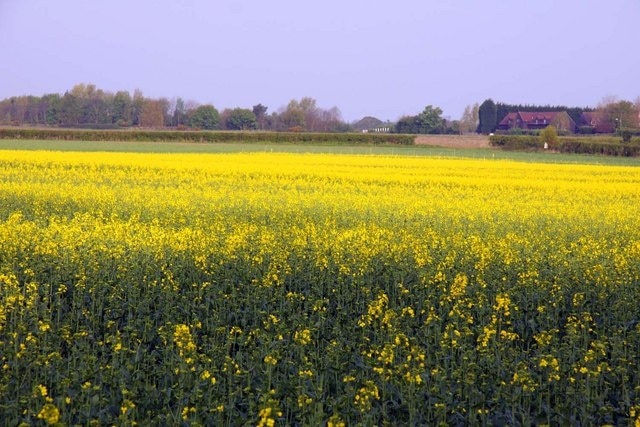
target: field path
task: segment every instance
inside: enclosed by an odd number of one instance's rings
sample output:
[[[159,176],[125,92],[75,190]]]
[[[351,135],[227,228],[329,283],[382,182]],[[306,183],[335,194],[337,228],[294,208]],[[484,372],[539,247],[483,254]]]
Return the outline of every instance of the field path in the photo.
[[[466,135],[420,135],[415,137],[415,145],[430,145],[455,148],[489,148],[489,137],[485,135],[471,134]]]

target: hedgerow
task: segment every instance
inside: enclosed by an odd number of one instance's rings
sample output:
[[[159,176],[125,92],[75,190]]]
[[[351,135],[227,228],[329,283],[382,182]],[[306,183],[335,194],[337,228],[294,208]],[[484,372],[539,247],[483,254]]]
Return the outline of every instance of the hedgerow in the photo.
[[[59,140],[88,141],[120,141],[143,142],[205,142],[212,143],[221,142],[232,143],[236,142],[249,143],[257,142],[282,143],[331,144],[371,144],[375,145],[386,144],[413,145],[415,136],[400,134],[349,133],[272,132],[185,131],[165,130],[114,130],[60,129],[49,128],[43,129],[1,128],[0,133],[1,139]]]
[[[622,139],[618,137],[580,137],[573,136],[569,137],[560,137],[557,145],[549,148],[562,153],[606,155],[615,156],[635,157],[640,156],[640,138],[633,138],[628,142],[622,142]],[[544,143],[538,136],[524,135],[492,135],[490,138],[490,145],[506,150],[544,151]]]

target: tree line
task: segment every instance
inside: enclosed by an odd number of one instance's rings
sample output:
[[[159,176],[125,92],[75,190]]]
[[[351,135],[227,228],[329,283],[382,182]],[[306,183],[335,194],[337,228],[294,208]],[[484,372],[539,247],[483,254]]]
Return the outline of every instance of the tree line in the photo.
[[[127,91],[108,92],[98,88],[92,84],[78,84],[63,94],[47,94],[40,97],[34,96],[11,97],[0,101],[0,124],[6,125],[55,126],[73,128],[96,128],[100,129],[133,127],[158,128],[168,127],[182,129],[227,130],[271,130],[275,131],[302,130],[313,132],[337,132],[350,130],[349,125],[344,122],[340,110],[336,107],[325,109],[318,107],[315,99],[307,97],[297,100],[291,100],[288,105],[268,115],[268,107],[258,103],[251,108],[236,108],[220,111],[210,104],[200,105],[193,101],[186,101],[181,98],[174,99],[145,97],[140,90],[135,90],[132,94]]]
[[[102,90],[91,84],[78,84],[63,94],[48,94],[41,96],[21,96],[8,98],[0,101],[0,125],[54,126],[72,128],[125,128],[129,127],[222,130],[306,131],[311,132],[348,132],[372,129],[371,123],[382,124],[380,120],[368,116],[354,124],[345,123],[338,107],[326,109],[318,107],[316,100],[310,97],[304,97],[299,100],[294,99],[277,111],[269,113],[267,105],[257,104],[250,108],[228,108],[221,111],[209,104],[201,105],[194,101],[186,101],[181,98],[146,98],[139,89],[132,93],[122,90],[114,93]],[[454,134],[478,132],[487,134],[495,131],[499,122],[510,112],[523,111],[537,112],[544,111],[566,111],[577,124],[582,113],[588,111],[600,111],[613,124],[613,128],[638,127],[638,115],[640,111],[640,97],[634,103],[612,99],[604,99],[597,108],[524,105],[502,103],[487,99],[481,104],[468,105],[459,120],[451,120],[443,116],[442,108],[428,104],[419,114],[402,116],[396,123],[387,123],[382,128],[386,132],[414,134]]]
[[[103,129],[128,127],[194,129],[292,131],[323,132],[347,132],[367,130],[368,126],[360,127],[366,120],[351,124],[345,122],[339,109],[335,107],[324,109],[318,106],[316,100],[310,97],[304,97],[299,100],[293,99],[285,106],[269,114],[267,105],[257,104],[250,108],[238,108],[219,110],[209,104],[202,105],[179,98],[174,99],[145,97],[139,89],[132,94],[127,91],[107,92],[91,84],[78,84],[63,94],[48,94],[41,96],[21,96],[8,98],[0,101],[0,125],[56,126],[70,128],[92,128]],[[467,107],[462,119],[452,121],[442,117],[443,110],[430,104],[418,115],[401,117],[395,124],[384,124],[385,131],[413,134],[420,133],[459,133],[476,131],[479,104]],[[379,120],[373,119],[377,123],[383,123]]]

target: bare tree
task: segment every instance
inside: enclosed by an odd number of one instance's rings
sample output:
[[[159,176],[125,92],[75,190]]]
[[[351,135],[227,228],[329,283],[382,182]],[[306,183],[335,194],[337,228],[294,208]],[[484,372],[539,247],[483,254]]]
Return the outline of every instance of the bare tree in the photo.
[[[86,96],[84,100],[86,120],[88,123],[97,124],[111,122],[110,109],[113,105],[113,95],[106,93],[100,89],[96,90],[95,85],[87,85]]]
[[[341,130],[346,128],[346,125],[342,119],[342,114],[336,106],[326,110],[318,107],[316,100],[310,97],[303,97],[299,101],[294,99],[290,101],[286,108],[282,108],[277,116],[272,116],[271,121],[276,124],[276,128],[282,130],[303,129],[309,132],[332,132]]]
[[[145,99],[143,103],[141,112],[139,118],[139,122],[140,126],[145,127],[151,127],[155,128],[164,126],[165,110],[165,105],[162,101],[158,100],[149,99]]]
[[[307,129],[306,127],[305,114],[303,109],[298,101],[293,98],[289,103],[286,108],[281,109],[281,111],[278,117],[278,121],[283,130],[303,129]]]
[[[299,101],[299,106],[303,113],[304,117],[305,126],[306,130],[313,132],[318,131],[319,119],[320,111],[318,107],[315,99],[308,97],[304,97]]]
[[[462,116],[460,120],[460,131],[464,133],[469,133],[476,132],[478,126],[479,108],[479,103],[474,103],[476,104],[466,106]]]
[[[132,112],[133,108],[132,101],[131,97],[128,91],[119,91],[113,96],[112,109],[112,122],[117,124],[121,126],[127,126],[131,125],[132,117]]]
[[[341,112],[336,106],[329,109],[320,111],[320,120],[319,131],[326,132],[334,132],[340,130],[341,127],[343,127],[344,123]]]
[[[225,108],[224,110],[220,112],[219,117],[219,124],[218,126],[220,130],[228,130],[227,127],[227,121],[231,115],[232,111],[230,108]]]
[[[611,95],[606,95],[608,96],[604,96],[598,104],[597,107],[598,110],[604,110],[608,105],[616,103],[618,100],[617,96]]]
[[[632,102],[623,100],[617,101],[613,101],[617,98],[608,97],[599,104],[598,108],[602,113],[604,118],[614,130],[620,131],[624,128],[634,128],[638,126],[638,110]],[[605,103],[605,100],[610,101]]]
[[[135,88],[132,100],[132,108],[131,112],[132,116],[132,123],[135,127],[141,125],[140,121],[140,117],[142,113],[145,103],[145,99],[141,90]]]
[[[28,109],[28,99],[24,96],[19,96],[21,97],[12,98],[12,121],[16,124],[20,124],[24,123],[27,115]]]

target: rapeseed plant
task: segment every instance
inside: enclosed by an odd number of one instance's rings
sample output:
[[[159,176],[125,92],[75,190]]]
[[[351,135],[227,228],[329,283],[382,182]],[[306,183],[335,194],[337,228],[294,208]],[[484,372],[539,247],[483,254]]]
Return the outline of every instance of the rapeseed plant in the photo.
[[[60,417],[60,413],[57,407],[50,403],[46,403],[38,413],[37,418],[42,420],[48,425],[53,425],[59,422]]]
[[[637,167],[374,156],[299,155],[270,153],[198,155],[0,151],[0,405],[7,424],[148,424],[239,425],[524,424],[639,425],[640,379],[634,355],[640,351],[640,288],[639,171]]]

